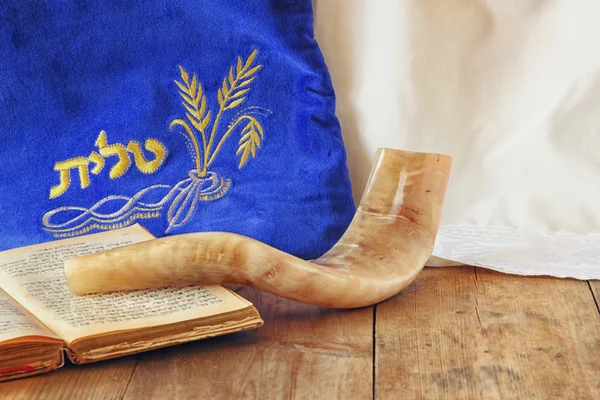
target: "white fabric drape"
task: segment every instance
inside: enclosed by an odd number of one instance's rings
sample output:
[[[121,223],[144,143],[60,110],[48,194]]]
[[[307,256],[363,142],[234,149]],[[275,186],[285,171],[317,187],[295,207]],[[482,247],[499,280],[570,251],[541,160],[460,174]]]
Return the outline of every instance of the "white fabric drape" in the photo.
[[[455,159],[441,227],[434,254],[430,264],[443,265],[445,260],[486,267],[510,273],[550,275],[600,280],[600,2],[589,0],[419,0],[315,0],[315,33],[332,76],[356,201],[360,198],[377,147],[386,147],[449,154]]]

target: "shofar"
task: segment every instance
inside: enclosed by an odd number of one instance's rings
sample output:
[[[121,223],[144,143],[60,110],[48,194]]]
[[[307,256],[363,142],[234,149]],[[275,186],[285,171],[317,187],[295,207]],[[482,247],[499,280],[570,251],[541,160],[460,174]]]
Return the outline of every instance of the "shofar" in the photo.
[[[418,153],[387,149],[379,149],[361,202],[349,228],[336,245],[324,255],[313,261],[306,261],[244,236],[217,232],[193,233],[165,237],[67,261],[65,267],[67,280],[72,293],[79,294],[194,284],[236,284],[248,286],[296,301],[334,308],[353,308],[371,305],[382,301],[398,293],[410,284],[420,272],[432,251],[440,220],[444,198],[452,161],[449,156],[427,153]]]

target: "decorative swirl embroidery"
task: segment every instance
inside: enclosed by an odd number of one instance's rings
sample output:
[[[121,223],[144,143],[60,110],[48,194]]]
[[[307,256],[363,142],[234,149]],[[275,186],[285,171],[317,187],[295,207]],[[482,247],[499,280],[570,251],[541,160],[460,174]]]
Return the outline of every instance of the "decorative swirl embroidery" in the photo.
[[[217,93],[218,110],[213,120],[202,84],[194,73],[191,77],[183,67],[179,66],[181,81],[174,80],[186,112],[185,119],[175,118],[168,127],[172,130],[180,126],[195,167],[188,173],[189,177],[180,181],[172,187],[168,185],[153,185],[139,191],[132,197],[112,195],[100,200],[90,208],[71,206],[58,207],[45,214],[42,219],[44,228],[58,237],[75,236],[96,229],[110,229],[126,226],[138,219],[159,217],[162,209],[169,204],[167,212],[168,227],[166,232],[184,225],[192,218],[199,201],[212,201],[223,197],[231,186],[231,180],[220,176],[214,171],[209,170],[223,146],[233,132],[239,130],[240,134],[236,154],[239,158],[238,169],[244,167],[250,158],[255,158],[265,138],[264,128],[258,118],[273,114],[270,110],[256,106],[243,108],[232,117],[223,134],[219,137],[221,119],[230,110],[234,110],[246,101],[252,83],[263,66],[254,64],[257,54],[256,48],[245,61],[239,56],[235,67],[231,66]],[[68,189],[70,182],[70,169],[78,168],[82,188],[89,186],[88,163],[94,163],[92,173],[97,174],[104,168],[104,157],[117,156],[119,161],[111,168],[109,175],[112,180],[122,176],[131,164],[128,153],[133,154],[136,166],[143,173],[154,173],[162,164],[166,156],[166,148],[155,139],[148,139],[144,144],[145,149],[155,155],[152,161],[145,160],[139,142],[130,141],[127,147],[121,144],[107,144],[106,134],[103,130],[96,141],[100,154],[93,152],[88,158],[80,157],[55,164],[55,170],[60,171],[61,183],[51,189],[50,198],[58,197]],[[149,192],[169,190],[160,200],[152,203],[141,201]],[[116,212],[102,213],[101,208],[115,209],[108,203],[125,202]],[[71,218],[61,222],[56,221],[64,213]]]

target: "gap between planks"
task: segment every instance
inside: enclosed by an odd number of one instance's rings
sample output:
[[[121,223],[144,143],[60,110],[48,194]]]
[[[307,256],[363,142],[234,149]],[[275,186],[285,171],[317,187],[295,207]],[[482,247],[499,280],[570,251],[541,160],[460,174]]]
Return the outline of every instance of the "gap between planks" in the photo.
[[[242,289],[242,293],[256,303],[266,321],[266,329],[233,335],[85,366],[68,366],[58,372],[1,384],[3,399],[52,399],[73,398],[134,399],[141,395],[167,395],[174,398],[195,398],[202,394],[221,394],[225,398],[259,395],[263,398],[377,398],[522,398],[527,397],[600,398],[600,385],[595,378],[600,372],[600,362],[595,360],[600,351],[599,305],[600,283],[540,277],[519,277],[468,267],[442,268],[427,268],[403,293],[371,309],[338,312],[311,307]]]
[[[600,306],[598,300],[600,292],[600,281],[596,280],[597,281],[586,281],[588,282],[588,286],[592,295],[597,309],[599,314],[600,314]]]
[[[448,268],[426,268],[413,284],[399,295],[377,306],[375,340],[375,399],[411,398],[446,398],[450,399],[493,398],[600,398],[600,383],[596,378],[600,373],[600,319],[592,291],[600,289],[599,283],[543,277],[525,277],[501,274],[493,271],[465,266]]]
[[[216,399],[256,398],[267,399],[346,399],[371,399],[373,395],[373,307],[351,310],[332,310],[294,302],[246,288],[240,287],[235,290],[255,304],[266,324],[259,329],[196,342],[142,354],[125,396],[126,400],[142,398],[162,398],[185,399],[207,398]]]

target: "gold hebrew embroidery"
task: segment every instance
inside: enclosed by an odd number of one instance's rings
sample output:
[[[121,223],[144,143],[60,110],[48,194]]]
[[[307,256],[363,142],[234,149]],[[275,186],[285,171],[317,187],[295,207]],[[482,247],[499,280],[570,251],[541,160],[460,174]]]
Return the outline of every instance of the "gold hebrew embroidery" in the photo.
[[[51,188],[50,193],[50,198],[53,199],[63,194],[70,187],[70,170],[77,168],[79,173],[80,181],[80,185],[82,189],[88,187],[90,183],[89,178],[88,168],[89,159],[82,157],[78,157],[56,163],[53,170],[59,171],[60,180],[59,184]]]
[[[101,155],[94,151],[90,155],[88,159],[89,159],[89,161],[95,164],[94,168],[92,168],[91,172],[96,175],[100,173],[102,170],[105,164],[104,157],[103,159]]]
[[[133,153],[135,166],[144,174],[150,174],[156,172],[164,162],[167,154],[167,149],[162,143],[155,139],[150,138],[145,141],[144,146],[146,150],[154,155],[153,159],[146,159],[139,143],[133,140],[130,140],[126,148],[123,144],[108,144],[106,132],[103,129],[94,143],[100,153],[93,151],[87,158],[83,157],[77,157],[56,163],[53,169],[59,172],[60,183],[50,189],[50,198],[52,199],[60,196],[66,192],[70,186],[70,169],[78,168],[80,179],[80,185],[83,190],[90,185],[89,172],[89,164],[94,165],[91,169],[92,174],[97,175],[102,171],[106,163],[105,157],[109,157],[114,156],[118,157],[118,162],[110,169],[109,176],[112,180],[124,175],[130,167],[131,163],[131,159],[128,153]]]
[[[130,166],[131,160],[124,145],[120,144],[115,144],[107,145],[106,131],[101,131],[100,134],[95,143],[99,150],[101,156],[103,157],[118,156],[118,161],[111,169],[108,176],[113,179],[120,177],[126,173]]]
[[[76,236],[94,230],[112,229],[128,225],[138,219],[150,219],[165,215],[168,223],[166,233],[179,228],[189,222],[201,202],[214,201],[226,195],[231,188],[232,180],[210,169],[217,156],[224,147],[224,143],[236,132],[240,134],[234,157],[239,156],[238,169],[243,168],[249,160],[255,158],[265,139],[262,118],[273,114],[271,110],[258,106],[240,106],[247,100],[253,83],[263,66],[255,62],[258,54],[256,49],[244,60],[241,56],[229,69],[216,91],[217,113],[212,113],[208,106],[207,93],[196,74],[191,75],[179,65],[180,80],[174,80],[184,109],[181,116],[172,120],[168,129],[182,128],[178,133],[185,137],[194,165],[187,175],[173,185],[163,184],[154,184],[141,189],[132,196],[112,195],[104,197],[88,208],[76,206],[62,206],[48,212],[43,217],[44,228],[58,237]],[[131,154],[136,167],[143,173],[152,173],[158,170],[166,158],[168,150],[156,139],[147,139],[143,144],[132,139],[125,147],[122,143],[108,144],[106,131],[101,131],[95,143],[99,152],[93,151],[80,171],[81,180],[89,185],[88,166],[92,164],[91,173],[98,174],[102,171],[109,156],[118,157],[110,172],[110,177],[114,179],[125,173],[132,163]],[[69,170],[60,170],[61,183],[54,188],[52,194],[57,196],[65,192],[69,185]]]
[[[146,150],[154,154],[154,160],[148,161],[145,158],[142,152],[140,144],[134,140],[130,141],[126,150],[133,154],[135,164],[139,171],[145,174],[150,174],[156,172],[163,162],[166,156],[166,148],[158,141],[154,139],[147,139],[144,144]]]

